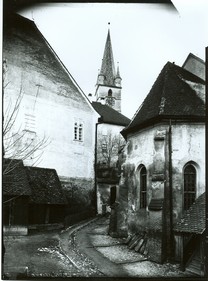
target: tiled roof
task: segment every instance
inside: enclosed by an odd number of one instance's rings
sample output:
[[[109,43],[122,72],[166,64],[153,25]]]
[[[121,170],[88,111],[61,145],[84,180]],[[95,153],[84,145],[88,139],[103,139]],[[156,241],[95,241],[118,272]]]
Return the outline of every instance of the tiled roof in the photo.
[[[4,19],[3,42],[3,51],[4,55],[9,63],[16,64],[28,72],[32,69],[36,70],[40,75],[46,76],[49,81],[53,81],[60,89],[59,95],[62,95],[66,97],[69,97],[79,103],[82,101],[88,101],[84,94],[72,76],[65,67],[57,55],[37,27],[34,22],[17,14],[10,14]],[[90,102],[89,103],[89,107],[91,107]]]
[[[30,198],[30,203],[41,204],[67,204],[66,199],[63,193],[60,181],[56,172],[56,170],[52,169],[39,168],[35,167],[25,167],[28,176],[28,180],[32,191],[32,194]]]
[[[107,85],[114,85],[114,80],[116,75],[115,70],[113,54],[112,48],[110,35],[110,31],[108,30],[107,40],[106,41],[103,57],[100,74],[103,74],[105,77],[104,84]]]
[[[157,120],[164,118],[170,118],[175,119],[180,118],[194,118],[205,117],[205,81],[186,70],[178,66],[173,63],[168,62],[164,67],[155,82],[152,88],[139,109],[136,113],[129,126],[122,131],[125,136],[129,131],[133,131],[149,122],[153,123]]]
[[[176,232],[180,232],[191,233],[201,234],[204,232],[205,228],[205,223],[206,219],[205,214],[206,202],[205,193],[204,193],[198,197],[193,205],[186,211],[185,212],[181,219],[177,221],[174,227],[174,231]]]
[[[8,159],[3,159],[3,193],[4,195],[13,196],[27,195],[31,195],[31,191],[28,180],[24,165],[22,160]]]
[[[130,119],[120,113],[107,105],[104,105],[98,102],[92,102],[92,105],[93,107],[98,113],[101,117],[101,121],[99,122],[104,123],[113,124],[117,125],[126,126],[130,123]]]

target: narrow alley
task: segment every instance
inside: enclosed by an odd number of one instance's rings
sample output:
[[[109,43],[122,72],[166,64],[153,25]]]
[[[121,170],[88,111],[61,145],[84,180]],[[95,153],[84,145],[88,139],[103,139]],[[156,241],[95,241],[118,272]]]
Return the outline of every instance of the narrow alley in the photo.
[[[128,248],[124,240],[108,236],[108,228],[109,218],[99,216],[91,220],[85,221],[70,227],[66,230],[32,234],[25,236],[9,236],[5,237],[5,244],[6,250],[4,266],[4,279],[27,279],[65,277],[191,277],[187,273],[179,270],[179,265],[173,264],[165,264],[161,265],[149,261],[142,255]]]

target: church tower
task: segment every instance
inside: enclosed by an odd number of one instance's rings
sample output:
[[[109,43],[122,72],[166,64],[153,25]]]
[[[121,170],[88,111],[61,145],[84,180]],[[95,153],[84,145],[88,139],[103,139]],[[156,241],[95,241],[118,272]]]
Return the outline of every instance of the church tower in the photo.
[[[110,30],[108,30],[107,38],[104,51],[101,68],[97,78],[96,89],[95,96],[96,94],[96,101],[99,102],[104,103],[110,106],[119,112],[121,112],[121,88],[122,90],[121,83],[121,79],[119,71],[119,65],[117,65],[117,69],[115,72],[115,67],[114,63],[112,47],[111,43]]]

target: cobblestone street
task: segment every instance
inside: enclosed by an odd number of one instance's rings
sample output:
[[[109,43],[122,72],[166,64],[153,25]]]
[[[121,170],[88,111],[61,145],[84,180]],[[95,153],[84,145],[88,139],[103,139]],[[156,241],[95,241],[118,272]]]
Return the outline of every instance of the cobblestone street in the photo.
[[[33,234],[26,236],[18,236],[14,237],[10,236],[5,237],[5,243],[6,249],[4,271],[5,275],[5,279],[20,279],[27,276],[28,279],[32,278],[77,277],[191,277],[180,270],[178,265],[172,264],[167,264],[161,265],[148,261],[144,256],[129,249],[122,239],[113,238],[108,235],[108,218],[104,217],[97,217],[97,218],[77,224],[65,230]]]

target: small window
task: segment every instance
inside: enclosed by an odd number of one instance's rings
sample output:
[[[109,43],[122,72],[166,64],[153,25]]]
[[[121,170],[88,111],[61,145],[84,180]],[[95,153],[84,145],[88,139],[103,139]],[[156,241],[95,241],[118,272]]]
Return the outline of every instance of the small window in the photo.
[[[74,125],[74,140],[83,141],[83,124],[81,123],[75,122]]]
[[[196,170],[194,166],[190,164],[186,166],[184,170],[184,210],[188,210],[193,203],[194,203],[196,196]]]
[[[111,97],[112,95],[112,90],[110,89],[109,88],[108,95],[109,96]]]
[[[147,175],[146,168],[144,167],[142,167],[140,173],[140,208],[146,208],[147,204]]]

